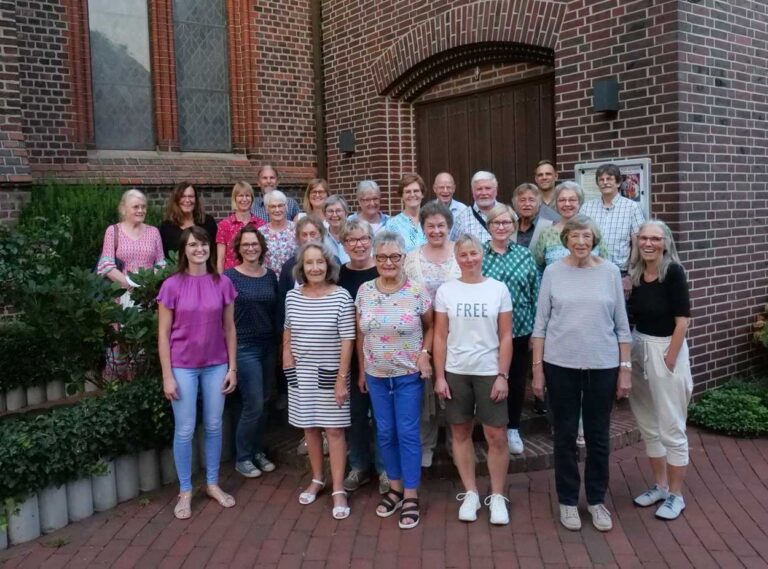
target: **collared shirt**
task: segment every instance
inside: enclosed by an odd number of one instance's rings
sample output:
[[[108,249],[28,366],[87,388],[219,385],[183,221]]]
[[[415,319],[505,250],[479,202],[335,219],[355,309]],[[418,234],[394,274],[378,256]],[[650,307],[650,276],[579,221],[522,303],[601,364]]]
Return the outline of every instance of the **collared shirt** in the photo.
[[[536,225],[538,221],[538,217],[532,220],[527,230],[518,229],[516,233],[516,243],[524,247],[529,248],[530,246],[531,240],[535,231]]]
[[[407,253],[427,243],[426,236],[418,222],[414,223],[405,213],[402,212],[388,220],[387,225],[387,230],[397,233],[402,236],[405,242],[405,252]]]
[[[487,216],[473,203],[471,207],[467,207],[458,214],[454,221],[454,226],[450,235],[450,240],[456,240],[460,235],[465,233],[473,235],[479,239],[483,243],[489,241],[491,237],[488,231],[477,219],[473,212],[477,212],[482,219],[487,223]],[[495,201],[494,207],[499,203]]]
[[[542,202],[539,210],[538,217],[552,221],[554,223],[560,221],[561,217],[557,212],[555,208],[555,204],[548,205]]]
[[[380,224],[373,224],[368,222],[372,227],[374,235],[385,228],[390,220],[390,216],[380,211]],[[347,221],[351,221],[359,218],[365,220],[365,219],[357,213],[354,213],[348,216]]]
[[[268,211],[264,203],[264,198],[260,196],[255,198],[251,210],[252,214],[268,222],[269,218]],[[286,216],[289,221],[293,221],[299,213],[300,209],[296,200],[290,197],[287,197],[286,210]]]
[[[513,337],[521,337],[532,333],[534,327],[540,280],[538,269],[531,253],[526,247],[510,242],[505,253],[499,254],[492,248],[490,243],[484,244],[484,254],[482,268],[482,274],[497,280],[505,284],[511,295],[513,307]]]
[[[453,198],[448,206],[449,211],[450,210],[453,215],[455,220],[456,215],[468,207],[467,205],[454,199]]]
[[[623,271],[627,270],[631,246],[631,236],[639,231],[640,227],[645,220],[639,204],[618,194],[613,200],[610,206],[605,206],[601,198],[590,200],[581,207],[580,213],[589,216],[596,224],[600,230],[603,240],[606,245],[609,254],[608,259],[616,265]]]

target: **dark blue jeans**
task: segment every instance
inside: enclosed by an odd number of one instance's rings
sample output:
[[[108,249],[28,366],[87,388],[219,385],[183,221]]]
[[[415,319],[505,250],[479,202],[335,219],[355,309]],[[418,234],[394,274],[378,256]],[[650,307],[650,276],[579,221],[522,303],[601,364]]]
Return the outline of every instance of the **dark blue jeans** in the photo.
[[[263,452],[262,441],[266,417],[264,402],[270,395],[269,391],[273,388],[274,383],[271,379],[275,372],[277,347],[272,344],[238,344],[237,351],[238,384],[241,406],[236,428],[235,441],[236,450],[235,455],[237,462],[252,460],[255,454]]]
[[[615,398],[619,368],[594,370],[565,368],[544,362],[544,370],[548,397],[554,428],[554,456],[556,487],[560,505],[578,506],[580,481],[576,440],[580,414],[583,419],[584,435],[586,446],[586,459],[584,471],[585,493],[589,506],[604,503],[609,479],[610,426],[610,416]]]
[[[375,422],[372,426],[372,406],[369,394],[360,392],[357,382],[357,366],[352,364],[352,379],[350,389],[350,401],[351,425],[347,432],[347,439],[349,452],[348,457],[349,466],[351,470],[369,471],[373,465],[378,475],[384,472],[384,466],[378,446],[378,442],[375,438]]]

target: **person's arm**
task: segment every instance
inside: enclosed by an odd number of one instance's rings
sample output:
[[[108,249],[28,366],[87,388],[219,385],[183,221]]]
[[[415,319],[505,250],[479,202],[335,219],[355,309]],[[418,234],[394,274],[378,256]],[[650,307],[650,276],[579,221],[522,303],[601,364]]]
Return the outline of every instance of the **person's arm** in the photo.
[[[282,347],[283,369],[288,369],[293,368],[296,366],[294,357],[292,353],[291,346],[291,329],[286,328],[283,333]]]
[[[626,367],[620,364],[617,386],[616,398],[620,399],[628,397],[631,391],[632,384],[631,379],[631,367]],[[620,359],[621,363],[629,362],[631,365],[631,344],[626,342],[619,342]]]
[[[335,396],[337,404],[340,408],[349,397],[348,375],[349,375],[352,355],[355,349],[355,340],[349,339],[341,339],[341,345],[340,362],[335,385]]]
[[[364,336],[360,326],[360,316],[358,312],[356,312],[356,339],[355,346],[358,365],[358,387],[361,393],[367,393],[368,391],[365,376],[365,368],[364,351],[363,347],[364,343]]]
[[[498,331],[500,344],[499,349],[499,372],[493,384],[490,396],[491,400],[498,402],[506,399],[508,395],[509,385],[508,379],[505,377],[510,370],[513,353],[513,314],[511,310],[506,312],[500,312],[498,316]]]
[[[228,394],[233,392],[237,384],[237,361],[236,357],[237,347],[237,341],[236,328],[234,320],[234,302],[230,302],[229,304],[225,305],[223,313],[223,321],[228,359],[228,370],[225,376],[222,388],[223,393]]]
[[[113,282],[118,283],[123,289],[130,290],[132,287],[128,282],[126,274],[117,269],[116,262],[115,229],[116,225],[110,225],[106,230],[103,242],[103,246],[97,269],[97,273]]]
[[[433,342],[433,317],[434,313],[431,308],[421,315],[423,335],[423,341],[422,348],[417,357],[416,364],[422,378],[425,380],[431,379],[433,372],[430,362],[430,356],[429,352],[432,350]]]
[[[158,302],[158,350],[162,373],[163,383],[163,389],[165,398],[169,400],[174,400],[179,399],[178,386],[172,371],[170,348],[170,337],[172,326],[174,311],[167,308],[162,302]]]
[[[224,267],[226,251],[226,245],[222,243],[216,243],[216,252],[217,256],[216,260],[218,273],[221,274],[224,272]]]
[[[448,317],[448,313],[435,311],[434,316],[433,336],[432,338],[433,356],[435,372],[435,380],[434,391],[441,399],[451,399],[450,389],[447,383],[445,375],[445,368],[447,355]]]
[[[665,364],[670,372],[674,372],[678,356],[687,332],[689,325],[689,318],[682,316],[675,316],[675,326],[670,343],[664,357]]]
[[[531,337],[532,361],[532,390],[536,398],[544,401],[544,393],[545,379],[543,367],[544,338]]]

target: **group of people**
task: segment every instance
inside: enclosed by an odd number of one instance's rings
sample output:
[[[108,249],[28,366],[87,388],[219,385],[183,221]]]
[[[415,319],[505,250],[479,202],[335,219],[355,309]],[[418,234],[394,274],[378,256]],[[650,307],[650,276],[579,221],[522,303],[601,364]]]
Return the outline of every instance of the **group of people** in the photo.
[[[553,422],[555,473],[561,523],[570,530],[580,529],[577,438],[582,424],[586,456],[584,481],[588,510],[598,531],[611,530],[611,516],[604,503],[608,484],[609,426],[614,399],[629,397],[654,474],[654,486],[633,500],[641,507],[660,503],[655,516],[673,520],[685,509],[682,488],[688,456],[685,422],[692,384],[685,337],[690,313],[687,282],[669,228],[659,220],[645,221],[637,203],[620,195],[621,171],[610,163],[597,168],[596,181],[602,197],[586,202],[579,184],[559,181],[554,163],[540,162],[533,181],[514,188],[511,206],[498,202],[498,181],[491,172],[479,171],[471,179],[473,204],[455,201],[456,182],[448,172],[437,175],[432,189],[436,199],[425,202],[427,187],[419,174],[405,174],[398,185],[403,211],[391,217],[380,210],[380,187],[370,179],[358,183],[356,213],[319,178],[308,183],[301,208],[277,188],[277,171],[268,165],[259,171],[260,197],[243,181],[233,186],[231,215],[215,225],[192,184],[179,184],[171,195],[160,230],[143,224],[147,199],[137,190],[126,191],[119,207],[122,221],[106,230],[99,272],[131,291],[130,271],[161,265],[170,251],[179,251],[178,271],[164,282],[159,294],[159,348],[165,396],[171,401],[175,418],[174,453],[181,488],[174,514],[182,520],[191,516],[191,448],[200,391],[205,435],[206,493],[224,507],[234,507],[235,499],[218,487],[222,414],[226,395],[237,391],[241,407],[235,435],[235,469],[251,479],[276,469],[262,448],[266,403],[276,390],[277,369],[284,375],[290,425],[303,429],[312,477],[297,499],[307,506],[330,484],[333,519],[350,516],[349,494],[378,474],[382,496],[375,513],[382,518],[397,514],[400,529],[417,527],[423,514],[418,492],[422,467],[430,467],[441,422],[448,424],[448,439],[461,481],[459,520],[474,522],[483,502],[489,507],[491,524],[509,524],[505,483],[510,455],[525,452],[519,429],[528,376],[536,397],[547,402]],[[480,423],[488,448],[489,492],[483,501],[475,478],[474,424]],[[330,458],[330,480],[324,476],[324,445]]]

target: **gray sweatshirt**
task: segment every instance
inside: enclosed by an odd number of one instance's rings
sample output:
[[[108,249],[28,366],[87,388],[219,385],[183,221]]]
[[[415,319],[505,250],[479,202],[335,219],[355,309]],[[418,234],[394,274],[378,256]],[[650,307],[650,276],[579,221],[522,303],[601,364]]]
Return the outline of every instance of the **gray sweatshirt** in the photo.
[[[573,267],[561,260],[548,266],[544,272],[539,293],[533,337],[544,338],[544,362],[572,369],[607,369],[619,367],[619,343],[631,343],[632,339],[627,316],[620,272],[613,263],[603,262],[594,267],[586,268]]]

